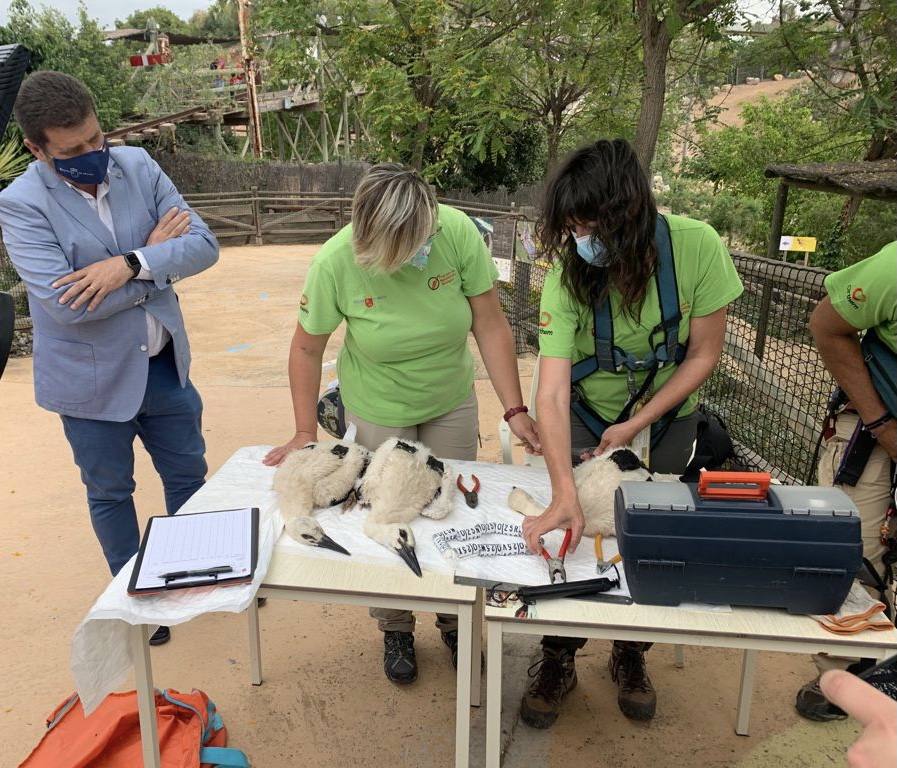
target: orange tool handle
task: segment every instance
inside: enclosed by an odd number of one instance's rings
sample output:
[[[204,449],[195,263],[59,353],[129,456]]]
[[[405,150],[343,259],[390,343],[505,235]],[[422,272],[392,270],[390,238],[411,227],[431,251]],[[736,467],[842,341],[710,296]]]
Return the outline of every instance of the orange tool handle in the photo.
[[[771,479],[770,472],[738,472],[716,471],[703,471],[700,475],[698,490],[699,496],[704,499],[731,500],[766,500]]]

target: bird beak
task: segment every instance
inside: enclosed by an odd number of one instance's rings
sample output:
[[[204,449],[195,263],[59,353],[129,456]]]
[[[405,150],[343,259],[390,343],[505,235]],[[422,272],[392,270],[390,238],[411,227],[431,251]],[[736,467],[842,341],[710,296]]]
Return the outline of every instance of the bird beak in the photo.
[[[332,551],[351,556],[351,553],[327,535],[325,533],[317,544],[318,547],[328,549]]]
[[[394,548],[397,553],[408,566],[418,577],[422,577],[422,571],[417,558],[414,548],[405,542],[402,542]]]

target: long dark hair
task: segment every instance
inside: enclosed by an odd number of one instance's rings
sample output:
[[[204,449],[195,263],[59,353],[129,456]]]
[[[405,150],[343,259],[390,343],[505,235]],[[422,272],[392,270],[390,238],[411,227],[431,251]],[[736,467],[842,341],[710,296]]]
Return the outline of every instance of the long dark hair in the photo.
[[[621,293],[623,311],[637,320],[656,264],[655,230],[657,209],[647,178],[631,145],[624,139],[606,140],[602,139],[573,151],[554,172],[545,190],[542,211],[538,226],[538,235],[545,255],[562,263],[562,284],[579,302],[591,306],[605,300],[611,285]],[[577,255],[575,244],[570,232],[573,222],[595,222],[594,236],[604,243],[609,252],[606,267],[598,268],[590,265]]]

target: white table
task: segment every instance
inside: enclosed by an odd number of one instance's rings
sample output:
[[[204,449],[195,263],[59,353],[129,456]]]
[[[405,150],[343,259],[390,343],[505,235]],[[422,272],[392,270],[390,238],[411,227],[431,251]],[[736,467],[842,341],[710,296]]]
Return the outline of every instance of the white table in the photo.
[[[751,699],[758,652],[762,650],[805,654],[820,653],[883,659],[897,650],[897,629],[879,632],[868,631],[852,636],[837,636],[826,631],[811,617],[789,615],[786,611],[738,608],[728,612],[699,611],[659,606],[600,603],[565,599],[541,602],[535,605],[535,618],[518,619],[513,615],[519,604],[499,608],[486,605],[485,612],[487,631],[487,768],[500,768],[501,681],[503,634],[551,635],[595,639],[637,641],[745,649],[736,725],[738,735],[748,735]]]
[[[276,550],[258,596],[320,603],[341,604],[456,614],[459,620],[456,719],[455,768],[466,768],[469,762],[470,706],[480,705],[480,667],[482,636],[482,591],[474,587],[455,585],[450,576],[425,573],[420,579],[399,563],[396,568],[353,562],[349,559],[326,560]],[[160,768],[160,763],[154,704],[154,695],[147,625],[133,625],[131,629],[132,656],[134,660],[145,768]],[[256,686],[262,684],[262,674],[258,607],[255,603],[248,609],[251,682]]]

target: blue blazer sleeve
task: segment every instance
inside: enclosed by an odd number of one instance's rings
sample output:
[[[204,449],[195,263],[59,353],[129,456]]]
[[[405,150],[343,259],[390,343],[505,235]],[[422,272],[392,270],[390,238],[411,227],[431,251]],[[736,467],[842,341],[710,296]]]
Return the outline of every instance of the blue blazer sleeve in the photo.
[[[0,224],[3,240],[12,262],[31,295],[57,323],[68,325],[104,319],[117,313],[140,305],[161,291],[151,281],[131,280],[119,289],[109,293],[95,310],[88,312],[86,303],[76,310],[58,302],[69,286],[53,289],[52,284],[59,279],[72,273],[72,266],[60,246],[48,220],[40,211],[20,201],[0,197]]]
[[[200,273],[218,261],[219,249],[218,242],[205,223],[188,205],[169,178],[149,155],[144,153],[156,208],[157,220],[173,207],[190,211],[190,229],[186,234],[159,244],[142,246],[139,250],[146,260],[157,287],[162,289],[178,280]]]

